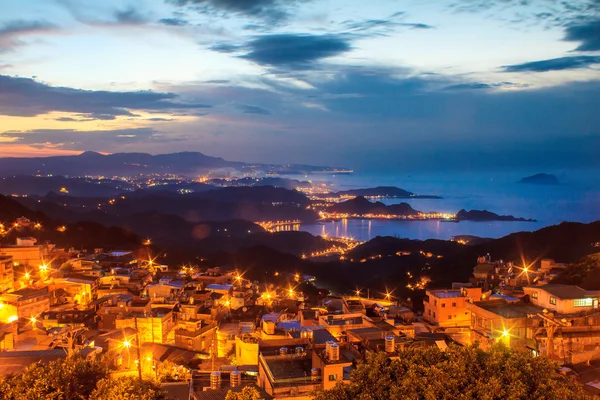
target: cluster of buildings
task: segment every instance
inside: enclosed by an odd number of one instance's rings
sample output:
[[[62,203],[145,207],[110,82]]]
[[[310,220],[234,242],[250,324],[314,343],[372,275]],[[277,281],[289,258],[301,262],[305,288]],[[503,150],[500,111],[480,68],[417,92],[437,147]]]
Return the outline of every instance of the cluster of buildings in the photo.
[[[565,364],[587,363],[600,358],[600,312],[598,308],[599,291],[588,291],[574,285],[556,284],[550,283],[566,266],[549,259],[540,260],[539,266],[517,266],[510,262],[494,261],[488,256],[479,259],[469,283],[456,283],[449,289],[428,290],[424,305],[423,320],[431,331],[443,332],[459,343],[467,344],[477,342],[484,346],[497,341],[503,341],[512,348],[531,351],[536,355],[545,355]]]
[[[584,290],[576,286],[549,283],[566,266],[544,259],[539,266],[519,266],[485,257],[479,259],[470,282],[453,284],[452,288],[426,291],[423,316],[415,316],[410,302],[394,302],[389,294],[382,299],[362,298],[360,291],[349,297],[321,297],[318,303],[311,303],[298,288],[300,284],[315,277],[289,274],[286,285],[261,285],[248,279],[238,270],[189,266],[173,268],[157,264],[150,256],[150,242],[129,251],[106,251],[97,248],[90,252],[60,249],[48,243],[39,244],[32,238],[22,237],[13,245],[0,245],[0,375],[20,372],[34,361],[50,361],[74,352],[87,356],[103,353],[111,354],[116,367],[115,374],[154,375],[163,377],[171,399],[224,399],[229,390],[237,391],[248,385],[254,386],[264,398],[291,399],[309,399],[314,392],[328,389],[340,382],[347,382],[357,361],[372,353],[383,352],[393,359],[407,347],[432,346],[443,350],[451,342],[466,344],[477,342],[484,346],[501,340],[511,347],[546,355],[569,365],[600,359],[600,315],[597,310],[600,292]]]
[[[318,304],[309,304],[298,286],[315,278],[297,273],[278,277],[278,281],[288,281],[285,286],[272,284],[265,286],[246,279],[240,271],[187,266],[173,269],[156,263],[149,257],[150,243],[128,251],[58,249],[50,243],[38,244],[34,238],[21,237],[12,245],[0,245],[0,375],[20,373],[33,361],[48,362],[75,352],[89,357],[102,353],[110,353],[116,367],[115,374],[168,376],[173,382],[166,384],[172,398],[201,399],[225,398],[228,391],[254,385],[265,398],[310,398],[312,393],[333,387],[336,383],[348,381],[355,361],[373,352],[385,352],[392,358],[405,346],[446,346],[443,336],[414,328],[414,314],[410,308],[385,299],[368,299],[360,297],[327,297]],[[181,396],[172,395],[178,384]]]

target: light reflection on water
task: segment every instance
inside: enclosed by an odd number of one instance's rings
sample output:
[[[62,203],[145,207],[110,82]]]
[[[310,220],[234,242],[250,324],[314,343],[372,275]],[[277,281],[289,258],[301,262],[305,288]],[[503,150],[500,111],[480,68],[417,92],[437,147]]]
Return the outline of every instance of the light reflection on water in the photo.
[[[496,238],[520,231],[530,231],[542,228],[544,224],[537,222],[482,222],[464,221],[457,223],[437,221],[410,221],[378,220],[347,220],[345,221],[332,221],[320,223],[300,224],[300,230],[309,232],[314,235],[339,237],[343,236],[365,241],[378,236],[395,236],[401,238],[418,239],[422,240],[429,239],[441,239],[446,240],[459,235],[472,235],[482,237]]]

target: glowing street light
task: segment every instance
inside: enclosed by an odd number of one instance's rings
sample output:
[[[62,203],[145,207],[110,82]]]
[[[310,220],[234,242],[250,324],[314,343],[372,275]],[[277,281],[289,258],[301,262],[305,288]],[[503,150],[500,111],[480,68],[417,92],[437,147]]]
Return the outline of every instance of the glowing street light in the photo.
[[[128,340],[124,340],[123,342],[123,346],[128,349],[131,347],[131,342]]]
[[[355,291],[356,296],[359,297],[360,297],[361,291],[362,290],[358,289]]]

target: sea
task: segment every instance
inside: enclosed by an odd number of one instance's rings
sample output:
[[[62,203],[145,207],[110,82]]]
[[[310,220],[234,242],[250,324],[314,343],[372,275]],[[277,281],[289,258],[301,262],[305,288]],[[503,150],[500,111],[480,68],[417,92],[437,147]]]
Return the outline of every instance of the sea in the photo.
[[[503,171],[402,174],[386,173],[368,174],[359,172],[352,174],[317,174],[292,177],[301,180],[307,180],[317,185],[325,185],[333,190],[342,190],[382,186],[395,186],[420,195],[437,195],[443,199],[381,199],[386,205],[407,202],[416,210],[455,213],[462,209],[471,210],[487,210],[498,214],[533,219],[537,222],[475,222],[471,221],[453,222],[434,221],[355,220],[302,224],[299,229],[315,235],[343,236],[365,241],[378,236],[390,236],[413,239],[440,239],[447,240],[459,235],[470,235],[488,238],[498,238],[515,232],[536,230],[565,221],[587,223],[600,220],[600,170],[562,171],[550,172],[560,180],[559,185],[540,185],[517,183],[522,178],[540,171]]]

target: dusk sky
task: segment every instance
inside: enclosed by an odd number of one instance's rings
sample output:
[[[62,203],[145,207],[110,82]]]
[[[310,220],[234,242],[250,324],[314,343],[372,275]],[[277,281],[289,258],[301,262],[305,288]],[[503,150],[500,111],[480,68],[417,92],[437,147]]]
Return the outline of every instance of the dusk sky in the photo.
[[[74,154],[84,151],[160,153],[194,151],[238,161],[337,165],[362,169],[515,166],[547,168],[597,166],[600,143],[600,0],[517,0],[281,0],[0,0],[0,156],[30,156]]]

